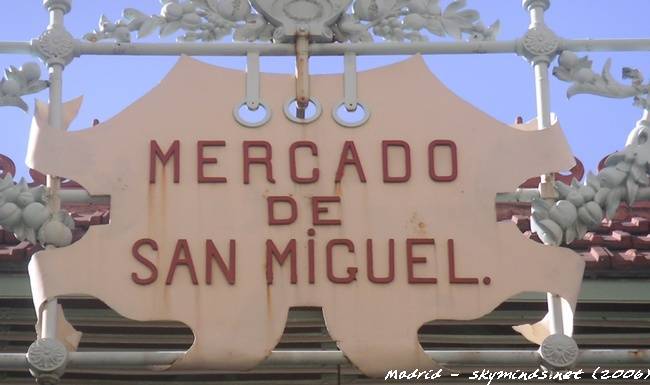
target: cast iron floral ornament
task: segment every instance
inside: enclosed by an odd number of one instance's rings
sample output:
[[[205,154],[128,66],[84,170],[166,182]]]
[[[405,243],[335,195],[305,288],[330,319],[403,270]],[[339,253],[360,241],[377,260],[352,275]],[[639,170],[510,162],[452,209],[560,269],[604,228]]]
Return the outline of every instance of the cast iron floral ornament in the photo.
[[[25,180],[21,179],[18,183],[14,183],[12,175],[7,173],[0,181],[0,226],[14,234],[19,241],[28,241],[33,244],[39,244],[43,246],[51,245],[61,247],[69,245],[72,241],[72,231],[75,225],[69,213],[62,210],[53,214],[47,207],[47,195],[45,186],[30,188]]]
[[[592,62],[586,57],[579,58],[572,52],[564,51],[559,58],[559,66],[554,69],[553,74],[561,80],[573,83],[567,91],[568,98],[581,93],[616,98],[634,97],[635,105],[645,109],[644,117],[629,135],[625,148],[609,156],[605,163],[605,167],[596,175],[589,173],[583,185],[575,180],[569,185],[557,181],[555,186],[560,198],[558,202],[550,203],[541,199],[533,199],[532,230],[536,231],[545,244],[559,245],[563,243],[569,244],[576,239],[582,238],[588,230],[597,228],[604,218],[613,218],[621,202],[632,204],[639,198],[646,199],[650,198],[650,180],[648,176],[650,169],[650,143],[647,138],[650,133],[650,122],[648,118],[648,94],[650,90],[650,84],[643,84],[644,78],[637,69],[623,68],[623,79],[632,79],[632,84],[628,85],[617,82],[610,73],[611,61],[607,61],[601,74],[595,73],[592,69]]]
[[[232,34],[235,41],[272,41],[280,42],[291,40],[292,30],[288,25],[305,24],[310,26],[312,38],[321,42],[331,41],[370,42],[377,38],[390,41],[420,41],[427,40],[426,32],[441,37],[449,36],[459,40],[466,36],[469,40],[494,40],[499,31],[499,20],[487,27],[483,24],[477,11],[466,8],[466,0],[455,0],[443,8],[438,0],[329,0],[325,1],[303,0],[277,0],[272,2],[260,0],[161,0],[162,7],[159,15],[149,15],[132,8],[124,9],[122,18],[115,22],[101,15],[98,29],[85,35],[85,39],[93,42],[108,39],[112,39],[118,42],[130,42],[132,33],[136,33],[138,38],[146,37],[156,31],[163,37],[182,31],[178,41],[215,41]]]

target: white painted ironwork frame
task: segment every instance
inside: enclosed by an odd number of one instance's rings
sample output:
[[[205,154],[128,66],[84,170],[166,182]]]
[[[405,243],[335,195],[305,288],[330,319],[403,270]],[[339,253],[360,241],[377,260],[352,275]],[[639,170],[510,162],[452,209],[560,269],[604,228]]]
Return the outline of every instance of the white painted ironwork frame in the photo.
[[[550,0],[523,0],[523,6],[530,13],[531,23],[527,32],[521,39],[506,41],[492,41],[499,22],[487,28],[478,23],[462,23],[440,34],[472,34],[470,41],[443,42],[422,41],[417,35],[402,33],[410,28],[421,30],[420,18],[444,17],[446,12],[419,10],[412,4],[400,27],[381,36],[390,40],[413,40],[408,43],[393,41],[378,43],[368,39],[367,30],[374,25],[361,16],[346,14],[330,29],[330,25],[308,25],[315,34],[312,41],[305,48],[309,56],[345,55],[348,69],[356,55],[455,54],[514,54],[525,57],[534,68],[539,130],[550,126],[549,66],[561,52],[622,51],[650,51],[650,39],[611,39],[575,40],[558,38],[544,23],[544,12],[550,7]],[[117,42],[91,42],[75,39],[65,30],[64,17],[72,8],[72,0],[42,0],[51,17],[48,28],[40,37],[29,42],[0,42],[0,54],[27,54],[39,56],[47,66],[49,74],[49,122],[53,129],[63,129],[62,104],[63,75],[65,66],[77,57],[88,55],[223,56],[248,56],[253,72],[248,79],[245,103],[252,110],[261,103],[256,71],[258,56],[296,56],[296,47],[286,29],[292,20],[279,20],[286,25],[274,26],[275,43],[130,43],[130,32],[121,27],[122,36],[112,32],[96,31],[95,38],[113,38]],[[0,354],[0,369],[29,368],[42,383],[56,383],[66,366],[80,368],[150,367],[171,364],[184,352],[71,352],[62,355],[56,334],[59,305],[54,298],[49,300],[42,311],[42,328],[40,337],[27,354]],[[634,366],[650,364],[648,350],[586,350],[578,352],[575,359],[565,362],[545,353],[545,348],[553,350],[556,342],[544,344],[539,351],[427,351],[428,355],[440,363],[454,367],[473,366],[511,366],[534,367],[542,359],[547,366],[561,368],[573,365],[604,364]],[[274,351],[266,361],[266,365],[346,364],[343,353],[338,351]],[[58,213],[62,200],[82,200],[103,199],[85,194],[60,191],[60,177],[47,175],[48,209]],[[549,292],[548,303],[552,322],[551,330],[555,337],[564,337],[565,331],[561,298]],[[559,198],[551,175],[544,175],[538,193],[516,193],[540,198],[553,202]],[[348,73],[345,86],[345,107],[349,110],[358,103],[352,80]],[[354,42],[338,43],[327,42],[330,35]],[[38,365],[44,356],[51,365]],[[258,8],[257,20],[264,14],[265,10]],[[648,121],[647,104],[642,121]],[[568,336],[559,343],[574,342]],[[464,2],[453,2],[457,8],[464,6]],[[304,25],[292,26],[304,32]],[[403,14],[384,16],[402,18]],[[161,20],[156,22],[169,23],[171,19]],[[257,1],[252,1],[254,6],[260,7]],[[244,13],[236,20],[243,21]],[[349,0],[343,10],[351,4]]]

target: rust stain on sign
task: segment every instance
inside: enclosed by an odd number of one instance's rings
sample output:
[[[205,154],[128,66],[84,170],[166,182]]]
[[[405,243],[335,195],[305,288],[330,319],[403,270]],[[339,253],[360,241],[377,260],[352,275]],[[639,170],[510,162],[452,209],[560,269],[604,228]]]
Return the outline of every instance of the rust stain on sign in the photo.
[[[125,316],[137,320],[175,320],[189,325],[196,336],[193,346],[174,368],[247,369],[259,364],[279,342],[291,306],[322,306],[328,330],[348,358],[367,375],[383,375],[387,369],[435,366],[418,343],[417,332],[422,323],[436,319],[470,320],[488,314],[501,302],[522,291],[553,291],[575,304],[584,266],[583,260],[570,250],[543,246],[524,239],[512,223],[495,223],[495,194],[512,190],[529,176],[572,167],[573,158],[558,124],[544,131],[526,132],[504,125],[455,96],[430,73],[420,57],[358,75],[360,97],[374,112],[368,123],[353,130],[338,126],[327,113],[309,126],[298,126],[277,113],[269,123],[258,129],[241,128],[232,118],[232,108],[242,100],[246,75],[183,57],[161,84],[109,121],[82,131],[64,132],[47,127],[46,105],[37,108],[30,141],[29,166],[53,175],[67,175],[94,194],[111,195],[111,222],[108,226],[91,227],[83,239],[66,248],[42,250],[31,259],[30,272],[36,309],[49,297],[70,294],[94,295]],[[261,75],[263,99],[277,112],[293,93],[294,78],[283,75]],[[313,76],[311,92],[327,110],[339,102],[342,92],[340,75]]]

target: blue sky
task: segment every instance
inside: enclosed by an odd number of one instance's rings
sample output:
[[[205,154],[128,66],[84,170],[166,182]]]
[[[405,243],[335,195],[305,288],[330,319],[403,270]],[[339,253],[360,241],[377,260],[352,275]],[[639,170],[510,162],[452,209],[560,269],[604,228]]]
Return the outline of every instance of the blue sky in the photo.
[[[535,116],[535,99],[532,67],[515,55],[426,56],[426,60],[432,72],[457,94],[497,119],[509,123],[519,114],[528,120]],[[85,100],[80,114],[71,129],[79,129],[89,126],[93,118],[105,120],[118,113],[157,84],[177,60],[169,57],[88,57],[78,58],[65,69],[64,101],[84,94]],[[552,109],[559,117],[574,154],[584,162],[587,169],[594,169],[602,157],[623,147],[627,135],[641,115],[641,110],[632,106],[631,99],[615,100],[581,94],[570,100],[565,99],[567,84],[552,78]],[[650,0],[554,0],[547,14],[547,23],[559,35],[566,38],[649,38],[648,17],[650,13]],[[76,38],[94,29],[101,13],[113,20],[120,18],[122,8],[133,7],[150,14],[158,14],[161,4],[156,0],[74,0],[72,12],[66,16],[66,26]],[[0,14],[0,41],[27,41],[38,36],[47,27],[48,17],[41,0],[20,0],[7,3]],[[34,97],[47,100],[47,90],[26,99],[31,108],[28,115],[16,108],[0,107],[0,153],[10,156],[17,163],[19,176],[27,174],[24,161]],[[468,0],[468,7],[479,10],[486,25],[500,18],[502,29],[498,39],[505,40],[519,38],[525,33],[529,20],[519,0]],[[608,56],[613,59],[612,74],[620,80],[621,66],[636,67],[650,78],[650,55],[642,53],[600,53],[588,54],[594,61],[594,69],[599,72]],[[342,58],[311,58],[312,73],[341,72]],[[262,71],[293,73],[293,60],[289,58],[262,58]],[[358,66],[361,71],[403,59],[399,57],[360,57]],[[36,60],[28,55],[0,55],[0,69]],[[200,58],[207,62],[234,68],[244,68],[243,58]],[[156,36],[144,41],[160,41]],[[450,0],[440,0],[444,6]]]

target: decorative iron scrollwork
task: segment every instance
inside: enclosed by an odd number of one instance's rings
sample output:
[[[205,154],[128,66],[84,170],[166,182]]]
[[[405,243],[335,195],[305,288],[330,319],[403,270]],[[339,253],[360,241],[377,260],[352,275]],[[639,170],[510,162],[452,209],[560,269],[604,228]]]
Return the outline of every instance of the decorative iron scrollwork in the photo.
[[[114,22],[105,16],[101,16],[98,28],[83,37],[92,42],[109,39],[119,42],[130,42],[134,32],[138,38],[146,37],[157,30],[162,38],[182,30],[179,41],[215,41],[232,34],[235,41],[288,41],[296,25],[308,25],[312,39],[320,42],[333,41],[370,42],[377,38],[390,41],[427,41],[427,34],[460,39],[466,37],[470,40],[494,40],[499,31],[499,20],[487,27],[481,22],[479,12],[466,8],[466,0],[455,0],[442,9],[439,0],[355,0],[348,11],[351,0],[326,0],[321,3],[310,0],[276,0],[268,5],[257,1],[237,0],[161,0],[162,6],[160,14],[151,16],[132,8],[125,9],[122,18]]]

